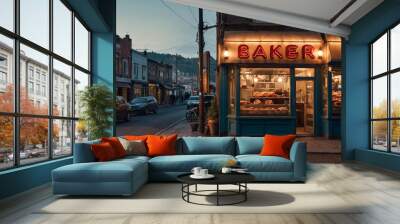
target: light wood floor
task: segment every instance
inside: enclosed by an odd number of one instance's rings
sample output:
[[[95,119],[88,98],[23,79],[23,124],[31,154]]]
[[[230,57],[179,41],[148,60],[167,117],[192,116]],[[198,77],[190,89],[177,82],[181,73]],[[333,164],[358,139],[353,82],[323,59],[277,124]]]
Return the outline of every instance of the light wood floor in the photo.
[[[53,200],[49,186],[44,186],[0,203],[0,223],[10,224],[14,223],[41,224],[59,223],[110,224],[137,224],[215,224],[226,223],[230,224],[291,223],[309,224],[320,223],[337,223],[341,224],[354,223],[367,224],[371,223],[388,224],[400,224],[400,175],[355,163],[347,164],[310,164],[309,182],[316,183],[335,193],[347,201],[363,202],[364,206],[361,213],[351,214],[240,214],[128,214],[38,214],[33,212],[39,207]]]

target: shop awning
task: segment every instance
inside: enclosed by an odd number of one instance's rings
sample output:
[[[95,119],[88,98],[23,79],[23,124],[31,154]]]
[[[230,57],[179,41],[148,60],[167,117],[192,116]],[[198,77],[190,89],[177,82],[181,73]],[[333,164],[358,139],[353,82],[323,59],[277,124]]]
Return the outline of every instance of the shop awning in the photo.
[[[384,1],[382,0],[299,0],[295,1],[291,0],[253,0],[249,1],[237,0],[169,0],[169,1],[224,13],[253,19],[293,27],[323,33],[336,35],[346,37],[350,34],[350,26]]]

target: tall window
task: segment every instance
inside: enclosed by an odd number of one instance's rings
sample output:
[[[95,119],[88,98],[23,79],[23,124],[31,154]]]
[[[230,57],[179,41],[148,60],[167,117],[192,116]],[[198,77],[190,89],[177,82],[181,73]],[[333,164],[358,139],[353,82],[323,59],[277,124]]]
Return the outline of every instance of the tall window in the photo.
[[[82,22],[63,0],[1,0],[0,7],[0,162],[0,170],[16,167],[71,155],[74,142],[78,140],[86,140],[85,124],[79,124],[79,92],[90,84],[90,32]],[[14,25],[14,21],[20,22]]]
[[[396,153],[400,153],[400,92],[398,88],[400,85],[400,25],[398,25],[389,30],[372,43],[370,47],[371,55],[371,140],[371,147],[372,149]]]
[[[137,79],[138,79],[139,71],[139,65],[136,63],[134,63],[134,78]]]
[[[128,75],[128,71],[129,73],[128,68],[128,60],[127,59],[123,59],[122,62],[122,71],[123,75]]]
[[[147,66],[143,65],[142,66],[142,80],[146,80],[147,70]]]

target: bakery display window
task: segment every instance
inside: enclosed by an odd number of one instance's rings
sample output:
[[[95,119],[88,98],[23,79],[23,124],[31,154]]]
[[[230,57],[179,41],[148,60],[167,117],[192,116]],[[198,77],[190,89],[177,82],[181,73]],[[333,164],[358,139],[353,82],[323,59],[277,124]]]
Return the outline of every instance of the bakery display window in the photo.
[[[240,115],[245,116],[290,116],[290,68],[240,68]]]
[[[339,70],[333,70],[332,73],[332,116],[335,117],[340,117],[341,113],[342,97],[342,78],[341,71]]]
[[[329,78],[327,73],[326,73],[324,74],[323,75],[323,84],[322,88],[323,98],[323,116],[324,118],[328,118],[328,104],[329,98],[328,93],[329,89],[328,82]]]
[[[235,109],[236,95],[235,90],[236,92],[235,83],[235,71],[238,71],[233,68],[230,68],[228,72],[228,114],[230,115],[234,115],[235,113]]]

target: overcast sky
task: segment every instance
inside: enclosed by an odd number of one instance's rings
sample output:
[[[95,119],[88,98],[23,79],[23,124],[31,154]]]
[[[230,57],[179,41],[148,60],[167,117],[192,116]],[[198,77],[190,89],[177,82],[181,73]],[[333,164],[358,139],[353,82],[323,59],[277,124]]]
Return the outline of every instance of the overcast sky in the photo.
[[[196,40],[198,17],[198,8],[191,7],[160,0],[117,0],[117,34],[123,37],[127,34],[131,35],[132,41],[133,49],[146,49],[159,52],[175,54],[177,53],[187,57],[197,57],[198,48]],[[205,50],[209,50],[214,58],[216,49],[216,33],[215,28],[205,32]],[[204,10],[204,21],[209,25],[215,25],[216,21],[216,13]]]

